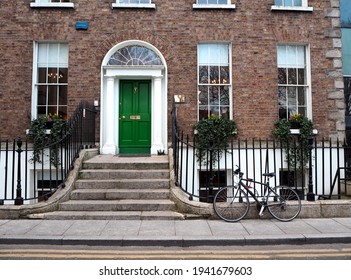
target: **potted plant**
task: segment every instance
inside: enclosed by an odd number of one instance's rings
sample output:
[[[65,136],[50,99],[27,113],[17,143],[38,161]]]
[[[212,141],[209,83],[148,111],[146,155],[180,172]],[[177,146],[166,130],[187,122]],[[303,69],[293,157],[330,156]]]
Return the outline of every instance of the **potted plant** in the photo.
[[[301,125],[301,124],[304,120],[304,115],[297,113],[293,114],[292,114],[289,119],[289,124],[290,122],[291,129],[300,129]]]
[[[288,119],[290,120],[282,119],[278,120],[275,124],[275,128],[273,134],[280,142],[282,146],[286,152],[286,160],[291,167],[297,166],[298,167],[305,167],[308,161],[309,157],[309,150],[308,143],[309,139],[313,136],[313,125],[312,121],[305,116],[301,114],[294,114]],[[291,129],[296,129],[294,128],[299,128],[299,133],[295,134],[291,134]]]
[[[37,162],[42,163],[41,154],[42,149],[49,147],[52,143],[54,146],[50,148],[50,163],[56,167],[60,164],[59,157],[59,152],[57,143],[62,136],[62,132],[65,127],[65,121],[59,115],[55,114],[50,114],[46,116],[40,116],[36,119],[32,120],[30,129],[28,133],[29,137],[33,140],[33,155],[31,159],[34,163]],[[49,128],[49,134],[47,131]]]
[[[194,127],[195,138],[196,154],[198,162],[202,164],[207,164],[210,160],[207,155],[207,153],[209,150],[211,154],[212,164],[213,165],[219,160],[223,151],[227,146],[229,138],[236,132],[236,125],[235,121],[226,119],[216,115],[212,114],[209,118],[200,120]]]

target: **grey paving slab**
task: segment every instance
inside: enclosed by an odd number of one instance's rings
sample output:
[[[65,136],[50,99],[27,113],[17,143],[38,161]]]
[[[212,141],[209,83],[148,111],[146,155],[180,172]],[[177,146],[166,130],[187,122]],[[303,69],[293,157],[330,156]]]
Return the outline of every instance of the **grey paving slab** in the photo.
[[[146,221],[142,221],[138,235],[141,236],[156,236],[154,237],[161,236],[174,236],[176,231],[175,230],[175,226],[174,221],[164,221],[162,220],[158,221],[154,221],[144,220]]]
[[[248,233],[250,235],[284,235],[285,233],[271,220],[242,220],[241,223]]]
[[[10,221],[11,220],[0,220],[0,226]]]
[[[12,220],[8,222],[1,225],[0,230],[0,235],[20,235],[25,234],[40,224],[42,222],[39,220]]]
[[[335,218],[332,220],[334,220],[343,225],[351,229],[351,218]]]
[[[307,223],[303,220],[297,219],[294,220],[289,222],[285,222],[273,221],[274,224],[279,228],[286,234],[294,234],[298,233],[303,234],[308,234],[319,233],[319,231]]]
[[[249,233],[247,231],[241,223],[231,223],[220,221],[215,220],[214,220],[207,221],[211,231],[214,236],[228,236],[226,237],[246,235]]]
[[[74,222],[74,220],[67,221],[63,220],[46,220],[40,222],[34,227],[27,232],[28,235],[37,236],[62,236],[71,226]]]
[[[106,226],[108,222],[107,220],[97,220],[92,223],[91,221],[85,220],[77,220],[79,221],[74,221],[74,222],[64,233],[65,236],[99,236]]]
[[[332,219],[305,219],[305,222],[313,227],[321,233],[336,233],[349,232],[350,230],[351,229],[343,225]]]
[[[175,225],[176,235],[179,236],[211,236],[213,235],[207,220],[186,220],[182,221],[175,221]]]
[[[132,221],[120,220],[122,221],[116,220],[118,221],[109,221],[101,233],[101,236],[136,236],[139,234],[141,223],[141,221]]]

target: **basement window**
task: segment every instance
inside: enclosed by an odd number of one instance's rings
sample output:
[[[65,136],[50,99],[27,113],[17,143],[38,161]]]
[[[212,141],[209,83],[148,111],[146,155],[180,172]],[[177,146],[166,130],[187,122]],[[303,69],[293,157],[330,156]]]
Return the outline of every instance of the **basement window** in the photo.
[[[117,2],[112,4],[112,8],[144,8],[155,9],[156,7],[157,6],[153,3],[151,3],[151,0],[117,0],[115,1]]]
[[[71,0],[35,0],[34,2],[30,3],[30,7],[35,8],[74,8],[74,3],[71,2]]]
[[[227,185],[227,173],[226,171],[222,171],[214,170],[212,174],[213,178],[211,183],[211,179],[210,172],[208,171],[200,171],[199,174],[199,190],[200,202],[211,203],[213,203],[213,199],[218,190],[223,187]]]

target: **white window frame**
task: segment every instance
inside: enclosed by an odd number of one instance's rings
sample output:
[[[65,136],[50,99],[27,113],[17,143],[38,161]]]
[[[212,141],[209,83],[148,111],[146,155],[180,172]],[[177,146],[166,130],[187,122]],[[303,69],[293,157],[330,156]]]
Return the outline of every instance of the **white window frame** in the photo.
[[[116,3],[112,3],[112,8],[138,8],[155,9],[156,7],[156,5],[150,0],[149,1],[149,3],[120,3],[119,4],[120,0],[116,0]]]
[[[197,46],[197,50],[199,47],[199,45],[215,44],[219,44],[226,45],[228,48],[228,56],[229,62],[228,60],[229,72],[229,83],[222,84],[218,84],[218,86],[228,86],[229,90],[229,119],[232,120],[233,118],[233,100],[232,96],[233,88],[232,90],[233,85],[232,76],[232,47],[231,43],[227,42],[219,41],[207,41],[205,42],[199,42]],[[197,59],[197,87],[198,91],[197,98],[197,119],[200,120],[200,113],[199,108],[200,104],[199,93],[200,95],[199,88],[201,86],[206,86],[206,84],[201,84],[199,78],[200,73],[199,72],[199,59]],[[197,53],[197,56],[199,56],[199,53]],[[209,106],[209,104],[206,105]],[[220,108],[220,103],[219,106]]]
[[[303,46],[305,49],[305,54],[306,74],[306,80],[307,78],[306,87],[306,105],[305,103],[306,109],[306,117],[312,120],[312,95],[311,74],[311,70],[310,49],[310,45],[308,44],[302,44],[286,43],[282,43],[277,45],[277,57],[278,55],[278,47],[283,46]],[[279,67],[277,62],[277,72]],[[279,85],[277,82],[277,86],[279,87]],[[278,63],[278,58],[277,61]]]
[[[51,0],[35,0],[34,2],[30,3],[30,7],[33,8],[74,8],[74,3],[70,2],[51,2]]]
[[[54,41],[34,41],[33,44],[33,59],[32,88],[31,110],[32,114],[32,119],[34,119],[38,117],[37,112],[39,111],[37,110],[38,104],[38,88],[40,84],[38,82],[38,66],[39,48],[39,44],[44,43],[51,44],[49,43],[66,44],[68,45],[68,42],[62,41],[52,42]],[[68,49],[68,58],[69,56],[69,47]],[[68,102],[66,106],[68,107]],[[69,66],[69,61],[68,64]],[[68,87],[68,82],[67,85]]]
[[[198,4],[198,1],[196,0],[196,2],[197,3],[193,4],[193,9],[235,9],[236,7],[236,5],[231,3],[232,2],[231,0],[227,0],[227,4]]]
[[[311,12],[313,11],[313,7],[309,7],[308,4],[308,0],[302,0],[302,6],[297,6],[277,5],[272,5],[271,8],[272,11],[298,11],[307,12]]]

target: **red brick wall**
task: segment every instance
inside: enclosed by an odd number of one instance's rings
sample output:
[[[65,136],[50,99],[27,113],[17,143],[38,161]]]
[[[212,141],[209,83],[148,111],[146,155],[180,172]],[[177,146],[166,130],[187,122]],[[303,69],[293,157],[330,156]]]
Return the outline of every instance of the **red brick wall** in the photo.
[[[189,133],[197,118],[197,43],[205,41],[223,41],[232,43],[233,110],[240,137],[270,137],[274,122],[278,119],[276,48],[277,43],[305,43],[311,45],[313,121],[321,136],[326,137],[338,134],[342,135],[342,118],[340,100],[340,89],[335,89],[335,77],[327,74],[333,69],[333,58],[326,56],[327,51],[334,48],[332,38],[326,35],[326,30],[332,30],[331,18],[326,15],[326,10],[331,9],[331,0],[309,0],[309,6],[313,6],[314,12],[280,12],[270,10],[273,0],[258,1],[232,0],[236,5],[236,10],[193,10],[192,5],[196,0],[153,1],[156,5],[156,9],[111,9],[112,0],[74,0],[75,9],[38,9],[30,8],[30,0],[2,0],[0,10],[0,72],[2,79],[0,86],[0,139],[13,138],[24,134],[30,123],[32,86],[33,41],[50,40],[60,40],[69,42],[69,113],[72,113],[81,99],[92,101],[100,96],[100,75],[102,59],[113,46],[125,40],[143,40],[157,47],[165,57],[168,67],[168,97],[170,105],[175,94],[186,94],[186,103],[178,106],[179,125]],[[88,31],[75,30],[76,21],[89,21]],[[339,94],[337,98],[331,98],[331,91]]]

